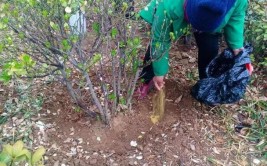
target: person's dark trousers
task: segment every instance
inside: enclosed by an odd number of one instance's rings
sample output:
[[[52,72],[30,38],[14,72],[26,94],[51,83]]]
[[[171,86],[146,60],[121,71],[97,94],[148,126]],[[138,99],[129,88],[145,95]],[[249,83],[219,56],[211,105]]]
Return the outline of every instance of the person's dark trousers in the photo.
[[[198,48],[198,64],[199,78],[202,79],[207,77],[206,72],[206,68],[211,61],[212,61],[214,57],[218,55],[219,47],[219,42],[221,35],[222,34],[212,34],[201,32],[195,32],[194,34],[195,38]],[[150,45],[147,49],[144,60],[144,64],[145,66],[142,71],[140,75],[140,78],[144,80],[144,83],[149,83],[153,78],[155,76],[153,70],[152,64],[150,61],[151,58],[150,53],[151,52],[150,47]]]
[[[212,34],[201,32],[194,32],[194,34],[197,46],[198,46],[198,65],[199,77],[200,79],[207,78],[206,69],[206,68],[211,61],[218,55],[219,47],[219,42],[221,34]]]
[[[143,63],[145,67],[143,69],[140,75],[140,77],[144,82],[144,83],[148,84],[153,78],[155,76],[153,70],[152,64],[150,60],[151,60],[151,56],[150,52],[151,54],[150,45],[147,49],[147,51],[146,51]]]

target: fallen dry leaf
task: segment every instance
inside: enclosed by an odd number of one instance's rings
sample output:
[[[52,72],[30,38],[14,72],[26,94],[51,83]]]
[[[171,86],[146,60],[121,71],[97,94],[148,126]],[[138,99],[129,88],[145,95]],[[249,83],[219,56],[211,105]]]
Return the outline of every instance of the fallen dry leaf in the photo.
[[[219,150],[215,147],[214,147],[211,149],[215,152],[213,153],[220,154],[220,150]]]
[[[184,95],[180,95],[175,101],[176,104],[178,104],[181,100],[183,96]]]

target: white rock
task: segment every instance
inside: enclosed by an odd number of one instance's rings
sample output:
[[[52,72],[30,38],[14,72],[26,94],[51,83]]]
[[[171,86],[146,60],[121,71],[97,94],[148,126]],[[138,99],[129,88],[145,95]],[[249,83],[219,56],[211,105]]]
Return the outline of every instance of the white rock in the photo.
[[[79,138],[78,141],[79,141],[78,144],[82,144],[83,142],[83,138]]]
[[[138,145],[136,141],[131,141],[130,144],[132,147],[136,147]]]
[[[135,158],[139,160],[143,159],[143,156],[138,156]]]
[[[261,161],[258,159],[253,159],[253,163],[258,165],[258,163],[259,165]]]

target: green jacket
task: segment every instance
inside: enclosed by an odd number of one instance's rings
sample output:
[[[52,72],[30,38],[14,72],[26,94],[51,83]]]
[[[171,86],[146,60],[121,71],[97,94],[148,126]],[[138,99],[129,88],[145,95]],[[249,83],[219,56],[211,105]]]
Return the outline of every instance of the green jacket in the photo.
[[[152,64],[155,76],[163,76],[168,73],[169,65],[169,51],[171,43],[171,39],[178,39],[183,33],[187,31],[188,23],[184,19],[184,0],[151,0],[151,2],[139,12],[140,16],[147,22],[151,25],[151,51],[153,60]],[[221,24],[215,31],[210,33],[224,33],[225,39],[228,45],[232,49],[237,49],[243,47],[243,37],[245,14],[248,3],[247,0],[236,0],[235,4],[229,11]]]

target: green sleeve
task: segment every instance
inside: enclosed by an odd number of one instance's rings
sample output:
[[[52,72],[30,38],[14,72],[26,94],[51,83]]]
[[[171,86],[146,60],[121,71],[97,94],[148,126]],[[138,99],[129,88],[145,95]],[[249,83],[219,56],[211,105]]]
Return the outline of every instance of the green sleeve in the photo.
[[[140,16],[147,22],[152,25],[153,20],[155,11],[156,9],[157,4],[157,0],[151,0],[143,9],[139,11]]]
[[[247,0],[237,0],[237,2],[235,6],[235,8],[229,20],[225,26],[224,29],[224,33],[225,39],[228,45],[231,49],[238,49],[242,47],[243,47],[244,37],[244,28],[245,16],[248,3]]]
[[[167,74],[169,69],[169,56],[170,42],[161,42],[156,40],[152,40],[151,46],[152,61],[152,65],[155,76],[163,76]]]
[[[170,33],[172,29],[172,25],[171,20],[167,15],[167,13],[164,6],[164,2],[161,0],[152,0],[146,7],[139,12],[141,17],[151,24],[151,54],[153,70],[155,75],[158,76],[163,76],[168,73],[169,67],[169,51],[171,42]]]

